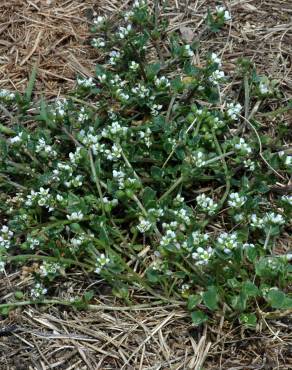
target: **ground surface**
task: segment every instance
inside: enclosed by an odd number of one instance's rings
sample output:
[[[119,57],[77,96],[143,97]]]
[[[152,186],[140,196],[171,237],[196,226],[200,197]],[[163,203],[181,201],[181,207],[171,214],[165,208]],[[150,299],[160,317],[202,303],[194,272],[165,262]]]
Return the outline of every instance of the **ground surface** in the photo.
[[[178,306],[151,306],[145,296],[133,297],[134,304],[143,304],[147,301],[148,307],[120,308],[121,302],[115,301],[98,282],[84,281],[83,275],[73,274],[68,277],[69,285],[61,284],[58,292],[62,296],[69,288],[78,294],[94,284],[101,299],[93,302],[97,306],[94,311],[80,312],[54,307],[32,307],[14,311],[8,318],[0,322],[0,369],[18,370],[25,369],[162,369],[234,369],[292,369],[292,340],[291,329],[292,321],[290,313],[271,319],[262,319],[256,331],[245,331],[221,317],[202,329],[193,328],[184,310]],[[127,5],[128,1],[106,1],[2,0],[0,6],[0,87],[22,91],[26,86],[29,74],[35,64],[38,68],[38,78],[36,86],[36,95],[46,94],[49,98],[66,93],[74,84],[76,74],[92,75],[99,56],[89,45],[90,35],[88,28],[93,14],[110,14]],[[213,50],[222,54],[225,72],[234,70],[236,60],[242,56],[250,58],[254,61],[259,71],[279,80],[286,101],[292,98],[292,3],[288,0],[225,1],[232,13],[233,23],[217,35],[210,34],[201,23],[208,6],[214,6],[214,1],[171,0],[166,10],[171,22],[170,31],[184,25],[189,27],[201,44],[201,50]],[[4,302],[18,289],[31,283],[31,275],[17,271],[0,281],[0,296]],[[291,116],[286,116],[287,123],[292,122]],[[286,248],[292,241],[286,240]],[[196,57],[200,62],[200,52]]]

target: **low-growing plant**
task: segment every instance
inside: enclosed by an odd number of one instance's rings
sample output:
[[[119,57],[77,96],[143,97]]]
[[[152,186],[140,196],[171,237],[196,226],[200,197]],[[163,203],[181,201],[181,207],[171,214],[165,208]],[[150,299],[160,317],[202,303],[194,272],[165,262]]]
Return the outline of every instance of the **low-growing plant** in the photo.
[[[144,290],[163,301],[185,301],[194,323],[200,324],[208,319],[212,311],[225,311],[226,317],[240,317],[240,322],[250,327],[256,326],[258,308],[264,310],[292,308],[287,288],[291,277],[290,254],[280,251],[278,241],[291,216],[292,196],[272,194],[273,187],[279,180],[285,182],[291,172],[291,153],[278,137],[269,137],[260,122],[254,119],[256,112],[268,106],[268,99],[280,99],[281,93],[276,83],[263,76],[257,76],[253,66],[242,60],[238,71],[242,78],[242,89],[233,91],[229,76],[225,76],[219,56],[212,51],[205,53],[200,63],[196,57],[195,43],[184,44],[177,33],[169,33],[166,20],[144,2],[136,0],[131,11],[122,14],[119,20],[98,16],[93,22],[91,43],[104,58],[96,67],[96,77],[78,76],[75,90],[52,102],[31,100],[35,72],[25,95],[2,90],[0,95],[2,112],[7,115],[9,123],[0,125],[1,212],[2,222],[0,237],[1,268],[2,273],[16,263],[26,266],[35,261],[31,270],[35,283],[30,292],[18,292],[18,297],[26,297],[28,302],[42,302],[45,295],[54,296],[50,283],[55,279],[65,278],[70,269],[80,269],[94,278],[101,278],[111,286],[116,296],[131,302],[130,290]],[[93,297],[90,291],[83,297],[69,297],[65,303],[84,307]],[[231,15],[220,8],[216,17],[217,22],[230,21]],[[18,301],[10,301],[1,306],[2,312],[16,305]]]

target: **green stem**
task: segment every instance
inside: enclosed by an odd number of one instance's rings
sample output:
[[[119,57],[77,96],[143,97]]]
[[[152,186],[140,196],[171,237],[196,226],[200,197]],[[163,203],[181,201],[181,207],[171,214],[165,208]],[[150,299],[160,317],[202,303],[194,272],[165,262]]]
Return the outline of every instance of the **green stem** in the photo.
[[[58,262],[66,264],[74,265],[89,269],[92,269],[93,266],[89,264],[83,263],[72,259],[60,257],[43,256],[41,255],[23,254],[25,255],[6,256],[6,259],[10,262],[21,262],[25,260],[39,260],[53,262]]]
[[[105,209],[104,204],[102,191],[101,187],[96,171],[91,150],[89,148],[88,153],[90,160],[91,171],[97,188],[99,195],[101,203],[102,209],[103,214],[105,214]]]
[[[160,197],[158,201],[159,201],[159,202],[165,198],[177,187],[183,182],[184,178],[182,175],[179,179],[177,179],[175,183]]]

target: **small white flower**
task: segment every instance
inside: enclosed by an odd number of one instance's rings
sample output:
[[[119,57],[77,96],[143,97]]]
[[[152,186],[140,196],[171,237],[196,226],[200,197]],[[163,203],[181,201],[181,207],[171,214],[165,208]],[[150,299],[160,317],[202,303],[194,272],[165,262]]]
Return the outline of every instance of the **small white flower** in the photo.
[[[281,198],[281,199],[283,202],[288,204],[292,206],[292,195],[283,195]]]
[[[254,171],[255,170],[255,166],[256,166],[255,162],[250,159],[245,160],[243,161],[244,165],[244,167],[250,170],[250,171]]]
[[[85,78],[87,77],[78,77],[77,80],[77,84],[82,87],[86,88],[90,88],[95,86],[95,84],[93,78],[91,77]]]
[[[117,61],[120,59],[121,55],[119,51],[114,50],[110,52],[110,55],[109,64],[114,65],[116,65]]]
[[[195,166],[200,168],[204,166],[206,162],[205,154],[203,152],[199,151],[194,153],[193,153],[192,157],[192,161],[193,161]]]
[[[4,272],[5,270],[5,262],[0,260],[0,273]]]
[[[275,212],[269,212],[271,213],[267,213],[264,217],[264,222],[267,224],[281,225],[285,223],[285,221],[282,215],[274,213]]]
[[[130,66],[129,64],[129,69],[133,71],[137,71],[139,68],[139,64],[134,61],[131,61]]]
[[[162,77],[155,77],[154,82],[155,86],[157,86],[159,88],[165,88],[170,86],[170,82],[169,81],[165,76],[160,76]]]
[[[210,215],[213,215],[215,212],[218,206],[218,204],[214,202],[212,198],[208,197],[203,193],[203,194],[198,195],[196,198],[197,203],[199,207],[200,208],[205,212]]]
[[[30,294],[33,300],[34,299],[38,299],[40,298],[47,293],[47,289],[43,287],[40,283],[36,283],[34,288],[31,289]]]
[[[218,57],[216,53],[213,52],[210,57],[211,61],[214,63],[218,64],[219,67],[221,67],[222,63],[220,58]]]
[[[228,204],[230,207],[239,208],[245,203],[247,199],[246,196],[240,196],[239,193],[230,193],[229,195],[229,199]]]
[[[132,30],[132,26],[133,25],[129,24],[125,27],[119,27],[118,32],[118,36],[121,38],[119,39],[124,39],[131,31]]]
[[[142,217],[140,217],[139,220],[139,225],[138,223],[137,228],[141,233],[145,233],[147,231],[151,228],[152,224],[151,222],[147,220]]]
[[[96,26],[100,26],[104,24],[106,20],[107,19],[103,16],[100,16],[96,17],[94,20],[93,18],[93,22]]]
[[[239,243],[237,239],[237,235],[235,232],[230,234],[229,234],[225,232],[223,233],[221,233],[217,239],[217,243],[219,248],[225,252],[226,254],[230,254],[232,250],[238,247],[239,245]]]
[[[252,148],[247,144],[243,138],[240,138],[239,142],[238,143],[234,145],[234,148],[240,152],[240,153],[245,155],[248,154],[252,153]]]
[[[227,21],[231,20],[231,16],[228,10],[223,6],[216,6],[216,10],[218,15],[223,15],[224,20]]]
[[[18,133],[15,137],[14,135],[14,137],[9,139],[9,141],[12,145],[20,143],[22,143],[23,137],[23,132]]]
[[[232,102],[227,104],[227,116],[233,120],[234,120],[238,119],[238,115],[241,111],[242,110],[242,106],[238,103],[234,103]]]
[[[192,253],[192,258],[197,261],[194,263],[197,265],[207,265],[210,259],[213,255],[214,254],[214,250],[210,246],[205,249],[201,247],[198,247],[195,252]]]
[[[194,54],[193,50],[192,50],[190,45],[184,45],[184,49],[183,53],[185,56],[190,57],[194,56]]]
[[[15,93],[11,92],[10,91],[5,89],[1,89],[0,92],[0,99],[1,99],[8,102],[14,100],[15,96],[16,96]]]
[[[268,94],[269,92],[269,88],[264,82],[260,82],[259,85],[259,89],[261,94],[264,95]]]
[[[209,78],[209,80],[215,84],[216,85],[218,85],[225,77],[224,71],[216,70],[215,70]]]
[[[106,44],[104,39],[102,38],[93,38],[91,41],[91,45],[95,48],[101,48],[105,47]]]
[[[76,212],[74,212],[69,215],[67,215],[67,219],[69,220],[73,220],[74,222],[74,220],[78,221],[79,219],[79,221],[83,219],[84,217],[83,213],[80,211]]]
[[[96,259],[96,266],[95,273],[100,274],[103,268],[111,262],[109,258],[105,256],[105,254],[101,253]]]

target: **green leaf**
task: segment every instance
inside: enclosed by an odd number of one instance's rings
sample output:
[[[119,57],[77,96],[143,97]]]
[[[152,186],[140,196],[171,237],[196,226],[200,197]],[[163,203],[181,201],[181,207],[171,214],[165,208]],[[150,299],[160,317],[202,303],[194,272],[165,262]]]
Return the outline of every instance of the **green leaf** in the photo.
[[[268,301],[272,308],[277,308],[275,309],[282,308],[285,302],[285,300],[286,296],[285,296],[284,292],[281,291],[277,289],[271,289],[268,294],[267,297]]]
[[[191,317],[193,324],[197,326],[202,324],[203,323],[208,320],[208,317],[204,312],[200,311],[195,311],[191,313]]]
[[[259,293],[259,291],[255,284],[250,281],[245,281],[242,285],[242,291],[249,297],[256,297]]]
[[[257,318],[255,314],[253,313],[242,313],[240,316],[239,320],[241,324],[248,327],[255,328],[257,323]]]
[[[202,299],[200,295],[191,295],[188,297],[188,301],[187,306],[188,310],[192,310],[200,303]]]
[[[156,166],[152,166],[151,169],[151,176],[156,180],[160,180],[162,178],[163,174],[163,170],[160,168]]]
[[[218,309],[218,303],[217,305],[218,299],[218,295],[216,287],[212,286],[209,286],[207,291],[203,293],[203,301],[206,306],[211,310],[215,310]]]
[[[159,63],[152,63],[154,64],[149,64],[146,68],[146,74],[149,79],[153,79],[157,74],[159,71],[161,67],[161,64]]]
[[[25,91],[25,95],[27,102],[30,102],[31,100],[32,94],[36,79],[37,71],[36,65],[35,65],[32,70],[29,80],[28,85]]]
[[[255,262],[257,256],[257,252],[255,248],[248,248],[246,251],[246,255],[249,261],[253,263],[254,262]]]
[[[90,290],[88,291],[86,291],[83,296],[84,301],[88,302],[92,299],[94,295],[94,291]]]
[[[288,297],[285,297],[284,301],[281,308],[284,309],[292,309],[292,298]]]
[[[143,204],[145,208],[150,208],[154,206],[155,206],[156,200],[156,192],[150,187],[146,187],[144,190],[142,200],[143,198]]]

